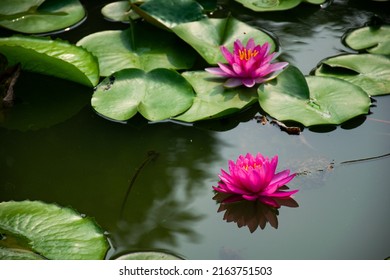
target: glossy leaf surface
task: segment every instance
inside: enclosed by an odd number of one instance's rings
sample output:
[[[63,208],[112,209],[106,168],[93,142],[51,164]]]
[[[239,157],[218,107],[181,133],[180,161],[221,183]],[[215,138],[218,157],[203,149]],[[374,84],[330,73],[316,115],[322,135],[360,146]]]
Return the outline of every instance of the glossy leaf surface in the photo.
[[[115,73],[112,76],[108,77],[98,85],[91,102],[94,109],[100,114],[111,119],[121,121],[125,121],[131,118],[138,112],[147,119],[153,121],[157,121],[167,119],[175,116],[187,110],[192,104],[194,96],[193,90],[188,82],[180,75],[174,71],[160,68],[149,72],[145,72],[139,69],[125,69]]]
[[[269,83],[265,84],[258,89],[260,106],[269,114],[273,117],[281,121],[293,120],[301,123],[306,126],[330,124],[340,124],[356,116],[368,113],[370,105],[370,99],[365,91],[355,85],[340,79],[324,77],[309,76],[305,78],[301,72],[293,66],[289,66],[285,71],[280,74],[277,78]]]
[[[167,0],[163,1],[159,0],[150,0],[138,7],[139,6],[133,5],[132,7],[139,15],[143,17],[150,22],[163,27],[167,28],[171,28],[179,24],[184,23],[190,22],[197,21],[205,17],[202,6],[197,2],[193,0]]]
[[[86,15],[84,8],[78,0],[62,0],[64,1],[48,0],[44,1],[40,0],[36,0],[28,1],[24,0],[20,1],[6,0],[2,0],[0,4],[0,26],[19,32],[33,34],[40,33],[44,33],[61,30],[74,25],[81,21]]]
[[[353,30],[346,35],[344,39],[345,44],[349,47],[355,50],[366,50],[368,53],[390,55],[390,25],[384,25],[379,27],[372,27],[368,26]]]
[[[91,87],[97,85],[99,78],[99,72],[97,59],[84,49],[71,44],[65,41],[59,40],[52,40],[48,38],[34,37],[30,36],[14,35],[15,36],[4,38],[0,38],[0,52],[6,56],[10,65],[12,65],[20,62],[23,70],[54,76],[76,82]]]
[[[189,82],[193,87],[196,93],[196,96],[190,109],[183,114],[175,118],[175,119],[187,122],[192,122],[220,117],[228,115],[238,111],[245,107],[250,105],[257,101],[257,97],[256,90],[252,88],[240,87],[229,89],[223,87],[223,79],[217,78],[213,75],[204,71],[196,71],[194,72],[186,72],[182,74]]]
[[[219,19],[209,19],[209,18],[194,22],[182,24],[173,27],[172,30],[176,34],[182,39],[193,47],[209,64],[216,64],[219,62],[225,63],[226,61],[220,50],[220,46],[224,45],[232,52],[234,42],[238,39],[245,44],[246,44],[249,38],[254,38],[255,44],[263,44],[267,42],[271,44],[271,52],[275,51],[276,46],[274,40],[264,32],[246,24],[234,18],[230,17],[229,18]]]
[[[99,59],[100,76],[108,76],[117,71],[127,68],[137,68],[149,71],[156,68],[187,69],[192,66],[196,53],[185,45],[172,34],[146,25],[135,25],[134,32],[130,29],[122,31],[117,30],[105,31],[100,32],[89,35],[78,42],[77,45],[84,47],[95,55]]]
[[[343,55],[323,60],[319,68],[315,70],[315,75],[320,76],[334,77],[348,81],[363,88],[368,94],[372,96],[388,94],[390,93],[390,58],[387,56],[371,54],[350,54],[348,55]]]
[[[104,259],[108,247],[108,243],[101,229],[91,219],[81,217],[79,213],[69,208],[64,208],[54,204],[48,204],[38,201],[0,202],[0,233],[4,234],[18,241],[24,249],[30,251],[30,257],[35,256],[31,253],[37,253],[49,259]],[[8,246],[7,239],[0,241],[0,246],[2,250],[1,254],[7,258],[18,253],[11,245],[10,252],[4,253]]]

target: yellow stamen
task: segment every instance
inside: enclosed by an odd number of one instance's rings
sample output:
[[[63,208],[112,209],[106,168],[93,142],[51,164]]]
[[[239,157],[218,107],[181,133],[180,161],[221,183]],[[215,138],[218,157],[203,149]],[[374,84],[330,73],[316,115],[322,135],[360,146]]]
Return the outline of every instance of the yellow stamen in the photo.
[[[240,60],[244,60],[244,59],[248,61],[250,59],[253,57],[257,56],[258,52],[259,51],[255,50],[254,51],[251,49],[247,50],[246,48],[241,49],[243,50],[239,50],[239,56]]]
[[[248,165],[248,164],[244,166],[243,167],[244,170],[247,171],[248,171],[249,168],[252,167],[252,169],[257,169],[262,167],[262,166],[261,164],[253,163],[252,165]]]

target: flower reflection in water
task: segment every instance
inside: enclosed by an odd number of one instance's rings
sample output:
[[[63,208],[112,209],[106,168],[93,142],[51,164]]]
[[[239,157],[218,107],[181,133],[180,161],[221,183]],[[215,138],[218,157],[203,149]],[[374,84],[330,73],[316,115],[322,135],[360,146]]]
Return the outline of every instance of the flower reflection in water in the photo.
[[[281,199],[279,198],[273,198],[276,207],[265,204],[258,200],[252,201],[244,200],[228,203],[223,203],[230,195],[222,193],[215,193],[217,194],[212,198],[220,204],[218,212],[222,212],[225,211],[223,219],[229,222],[235,222],[239,228],[247,226],[252,234],[259,226],[263,230],[268,222],[273,228],[278,228],[278,221],[279,209],[281,206],[292,207],[299,207],[298,203],[291,197]],[[287,190],[288,186],[284,186],[283,189]]]

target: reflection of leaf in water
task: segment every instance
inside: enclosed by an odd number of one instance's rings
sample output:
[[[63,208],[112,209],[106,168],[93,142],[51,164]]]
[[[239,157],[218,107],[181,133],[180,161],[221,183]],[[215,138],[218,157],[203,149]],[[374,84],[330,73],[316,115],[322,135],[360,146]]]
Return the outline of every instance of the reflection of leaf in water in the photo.
[[[229,248],[224,246],[220,248],[219,253],[219,258],[223,260],[238,260],[243,259],[240,252],[231,248]]]
[[[179,241],[177,237],[180,235],[184,236],[191,242],[199,242],[201,236],[190,226],[205,217],[195,213],[182,201],[178,201],[174,196],[160,200],[154,200],[152,204],[149,208],[134,215],[120,222],[119,227],[120,234],[115,236],[115,242],[124,243],[120,239],[125,238],[132,245],[126,245],[126,248],[154,248],[158,247],[162,244],[168,245],[172,247],[178,246]],[[157,239],[158,243],[156,244]]]
[[[131,190],[132,189],[137,178],[140,173],[146,165],[150,162],[155,160],[158,156],[159,155],[158,152],[154,151],[148,151],[147,156],[146,158],[136,170],[136,171],[131,180],[123,200],[120,211],[120,217],[122,218],[126,204],[127,200]]]

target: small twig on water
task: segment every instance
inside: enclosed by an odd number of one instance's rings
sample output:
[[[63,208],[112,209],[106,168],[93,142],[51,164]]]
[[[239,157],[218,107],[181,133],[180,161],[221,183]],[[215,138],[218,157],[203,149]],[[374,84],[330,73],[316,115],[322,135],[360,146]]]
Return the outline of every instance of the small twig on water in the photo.
[[[269,123],[274,124],[275,124],[279,126],[281,130],[285,131],[286,132],[291,135],[299,135],[301,133],[301,129],[299,127],[291,126],[292,127],[287,126],[283,123],[277,120],[273,120]]]
[[[351,160],[340,162],[340,164],[348,164],[361,162],[365,161],[374,160],[387,157],[390,156],[390,153],[387,153],[387,154],[371,157],[364,158],[360,159]]]

